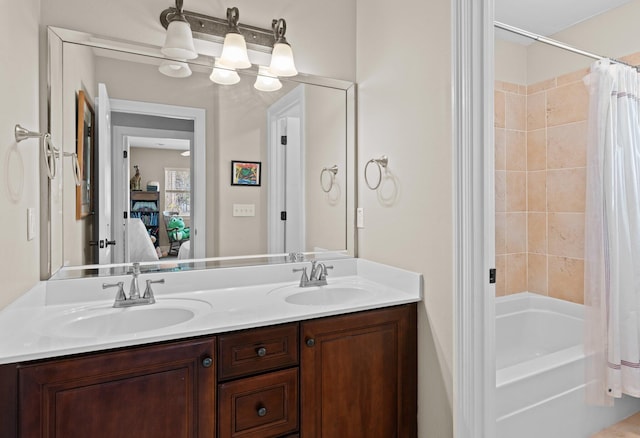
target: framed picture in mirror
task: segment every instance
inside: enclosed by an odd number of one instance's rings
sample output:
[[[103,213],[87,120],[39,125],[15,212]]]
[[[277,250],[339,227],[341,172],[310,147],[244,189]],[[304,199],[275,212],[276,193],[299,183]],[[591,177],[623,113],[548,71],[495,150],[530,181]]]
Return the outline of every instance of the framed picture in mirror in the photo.
[[[261,162],[247,161],[231,161],[232,168],[231,171],[231,185],[236,186],[261,186]]]
[[[76,151],[80,168],[81,184],[76,187],[76,220],[81,219],[91,214],[93,207],[93,186],[94,172],[95,150],[95,117],[94,110],[89,99],[84,91],[80,90],[77,94],[77,128]]]

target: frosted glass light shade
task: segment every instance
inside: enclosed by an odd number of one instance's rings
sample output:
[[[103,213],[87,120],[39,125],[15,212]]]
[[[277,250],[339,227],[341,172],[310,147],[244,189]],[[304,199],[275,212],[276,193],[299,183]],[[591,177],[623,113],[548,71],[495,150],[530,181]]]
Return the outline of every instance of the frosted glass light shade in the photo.
[[[237,83],[240,81],[240,77],[237,72],[233,69],[228,67],[219,60],[215,59],[214,67],[210,76],[210,80],[217,84],[226,85],[232,85]]]
[[[164,44],[161,50],[161,53],[168,57],[180,59],[195,59],[198,55],[195,49],[191,29],[188,22],[179,20],[175,20],[169,23],[167,30]]]
[[[272,74],[282,77],[289,77],[297,75],[298,72],[295,66],[292,49],[287,43],[276,43],[273,49],[269,69]]]
[[[165,75],[171,77],[179,78],[183,78],[191,76],[192,72],[188,64],[185,62],[170,60],[163,60],[159,67],[159,71]]]
[[[259,66],[259,70],[258,75],[254,84],[254,88],[260,91],[269,92],[278,90],[282,88],[282,84],[278,78],[270,72],[266,66]]]
[[[245,39],[241,34],[233,32],[228,32],[225,37],[222,52],[220,59],[223,64],[235,69],[240,69],[249,68],[251,64],[248,57]]]

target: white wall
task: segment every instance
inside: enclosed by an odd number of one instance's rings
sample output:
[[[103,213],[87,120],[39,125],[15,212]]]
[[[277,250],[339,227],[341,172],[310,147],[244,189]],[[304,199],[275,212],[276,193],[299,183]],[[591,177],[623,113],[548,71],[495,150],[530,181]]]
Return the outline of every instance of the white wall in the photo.
[[[27,208],[35,208],[35,220],[39,221],[39,140],[32,139],[16,144],[14,137],[14,127],[17,123],[33,131],[40,131],[39,104],[39,25],[40,0],[23,0],[12,4],[4,9],[10,12],[0,16],[0,85],[0,169],[0,227],[2,231],[2,255],[0,259],[0,276],[2,283],[0,290],[0,308],[5,306],[36,283],[39,278],[39,237],[37,222],[35,239],[27,242]]]
[[[496,37],[495,42],[494,62],[495,60],[495,80],[523,85],[527,84],[527,46],[497,38]]]
[[[359,182],[359,203],[365,214],[365,228],[359,231],[359,253],[361,257],[416,271],[424,274],[424,300],[419,306],[418,325],[419,437],[451,437],[453,433],[452,411],[453,317],[453,158],[451,128],[451,3],[446,0],[421,1],[401,0],[392,3],[386,0],[358,0],[357,13],[358,152]],[[367,160],[384,154],[389,157],[389,170],[397,180],[397,196],[394,202],[381,201],[376,193],[366,188],[363,181],[363,168]],[[382,196],[391,197],[391,184],[383,188]]]

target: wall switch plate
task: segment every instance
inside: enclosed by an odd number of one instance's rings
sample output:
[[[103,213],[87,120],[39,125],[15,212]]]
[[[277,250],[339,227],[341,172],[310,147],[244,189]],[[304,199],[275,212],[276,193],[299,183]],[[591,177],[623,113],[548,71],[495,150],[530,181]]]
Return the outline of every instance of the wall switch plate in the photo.
[[[356,215],[356,227],[359,228],[364,228],[364,209],[362,208],[357,208]]]
[[[233,217],[251,217],[255,216],[255,204],[233,204]]]
[[[30,241],[34,239],[35,235],[35,213],[34,208],[27,208],[27,240]]]

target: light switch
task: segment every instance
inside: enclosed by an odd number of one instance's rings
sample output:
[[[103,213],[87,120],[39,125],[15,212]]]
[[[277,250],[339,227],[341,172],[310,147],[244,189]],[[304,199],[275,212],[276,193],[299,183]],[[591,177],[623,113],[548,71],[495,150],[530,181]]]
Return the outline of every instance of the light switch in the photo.
[[[35,215],[34,208],[28,208],[27,211],[27,240],[30,241],[34,239],[35,235]]]
[[[356,215],[356,227],[359,228],[364,228],[364,209],[362,208],[357,208]]]
[[[233,204],[233,217],[251,217],[255,216],[255,204]]]

